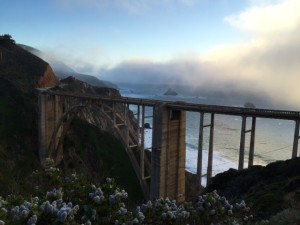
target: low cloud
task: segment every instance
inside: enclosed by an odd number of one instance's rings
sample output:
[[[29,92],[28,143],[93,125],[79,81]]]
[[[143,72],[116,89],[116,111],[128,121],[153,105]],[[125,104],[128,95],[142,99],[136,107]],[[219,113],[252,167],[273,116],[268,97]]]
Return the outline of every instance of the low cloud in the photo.
[[[265,38],[267,37],[274,38],[271,36],[278,34],[282,34],[285,32],[289,32],[294,29],[299,25],[300,16],[299,12],[300,6],[300,1],[296,0],[282,0],[275,4],[267,4],[255,5],[250,7],[238,14],[234,15],[227,16],[224,20],[242,32],[245,32],[257,38],[261,36]]]
[[[99,78],[115,82],[147,83],[180,84],[192,85],[196,87],[205,87],[215,91],[219,90],[226,91],[233,91],[252,93],[270,98],[277,102],[286,103],[299,108],[300,104],[300,91],[299,87],[300,81],[300,41],[300,0],[280,0],[276,1],[266,0],[259,4],[255,4],[256,0],[250,0],[254,3],[248,8],[237,14],[225,16],[224,21],[248,37],[248,41],[235,45],[219,46],[201,55],[196,55],[174,59],[167,62],[154,62],[150,60],[140,59],[127,60],[111,68],[99,68],[103,61],[103,51],[89,52],[90,58],[95,59],[100,58],[99,62],[85,62],[80,58],[75,57],[72,63],[77,71],[100,75]],[[162,1],[138,0],[113,0],[113,3],[124,9],[129,10],[126,4],[136,7],[150,7],[156,4],[165,4],[177,2],[177,4],[195,4],[198,0],[166,0]],[[75,0],[77,4],[106,4],[108,0],[91,1]],[[71,0],[63,0],[67,5]]]
[[[248,41],[242,44],[236,45],[216,47],[205,54],[194,58],[172,60],[166,63],[162,63],[130,61],[125,62],[110,70],[102,71],[102,78],[109,79],[114,81],[131,82],[147,82],[189,84],[196,86],[210,86],[212,90],[225,89],[229,87],[237,91],[256,93],[269,97],[278,102],[287,103],[296,106],[300,105],[300,91],[299,87],[300,81],[300,65],[299,61],[300,57],[300,1],[296,0],[283,0],[273,4],[264,4],[252,6],[238,14],[227,16],[224,20],[249,37]]]
[[[284,102],[288,102],[296,105],[300,105],[300,92],[299,88],[300,78],[299,74],[300,68],[299,60],[300,54],[300,16],[299,12],[300,8],[300,1],[296,0],[282,0],[275,4],[267,4],[259,6],[254,6],[236,15],[232,15],[225,18],[227,22],[235,27],[240,31],[250,36],[249,42],[239,45],[218,48],[210,52],[205,56],[207,61],[215,62],[217,66],[222,68],[227,77],[237,76],[241,83],[245,83],[250,82],[255,84],[256,88],[263,90],[270,96],[279,101]]]

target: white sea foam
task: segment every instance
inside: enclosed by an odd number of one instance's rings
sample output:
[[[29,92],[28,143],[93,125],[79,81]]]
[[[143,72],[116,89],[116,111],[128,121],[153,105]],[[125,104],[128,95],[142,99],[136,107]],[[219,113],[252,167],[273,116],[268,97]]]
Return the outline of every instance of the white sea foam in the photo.
[[[147,148],[151,148],[152,146],[152,129],[145,129],[144,136],[144,147]]]
[[[213,162],[212,175],[214,176],[219,173],[226,171],[231,168],[237,168],[237,165],[233,162],[227,159],[220,153],[215,151],[214,153],[213,151]],[[188,145],[186,147],[186,170],[194,174],[198,173],[197,172],[197,168],[198,152],[195,148],[193,148]],[[202,178],[202,185],[206,187],[206,178],[208,162],[208,152],[207,150],[203,150],[202,157],[202,173],[203,177]]]
[[[219,173],[226,171],[231,168],[237,168],[237,165],[233,162],[227,159],[220,153],[215,151],[213,154],[213,164],[212,175],[214,176]],[[198,153],[197,149],[189,145],[186,145],[186,170],[191,173],[196,174],[197,172],[197,163]],[[206,179],[208,156],[208,151],[204,149],[202,157],[202,175],[204,175],[202,178],[202,185],[206,187]],[[152,129],[145,129],[144,136],[144,144],[145,148],[151,148],[152,146]]]

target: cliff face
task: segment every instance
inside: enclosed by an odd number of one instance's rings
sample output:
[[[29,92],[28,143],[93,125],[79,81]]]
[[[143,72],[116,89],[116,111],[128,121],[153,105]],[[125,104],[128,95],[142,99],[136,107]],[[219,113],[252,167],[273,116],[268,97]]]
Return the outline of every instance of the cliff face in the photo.
[[[32,92],[34,88],[39,87],[52,87],[58,85],[59,82],[48,63],[44,61],[36,56],[26,51],[20,47],[15,44],[11,43],[4,43],[0,42],[0,51],[1,55],[0,60],[0,78],[5,80],[18,89],[27,94]]]
[[[36,86],[37,88],[54,87],[58,85],[59,85],[59,81],[55,75],[51,67],[48,65],[44,73],[40,78],[39,76]]]
[[[103,96],[116,98],[121,97],[121,96],[118,90],[114,88],[106,87],[91,86],[91,85],[87,83],[77,79],[75,77],[71,76],[68,77],[60,81],[62,85],[61,86],[60,90],[63,91],[71,92],[77,94],[90,94],[99,95]]]

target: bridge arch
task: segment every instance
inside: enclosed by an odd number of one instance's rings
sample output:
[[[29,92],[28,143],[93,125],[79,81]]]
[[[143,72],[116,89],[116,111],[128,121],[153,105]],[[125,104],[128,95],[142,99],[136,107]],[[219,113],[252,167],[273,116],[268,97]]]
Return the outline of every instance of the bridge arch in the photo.
[[[168,196],[182,202],[185,197],[185,190],[184,186],[185,180],[185,113],[176,111],[177,117],[173,119],[172,115],[176,112],[169,108],[167,104],[161,102],[145,101],[137,99],[119,98],[111,98],[100,96],[73,95],[68,93],[48,91],[41,91],[38,96],[39,106],[39,154],[42,165],[49,156],[57,164],[62,160],[63,154],[62,144],[71,123],[75,116],[81,114],[88,122],[92,118],[97,119],[101,118],[102,123],[98,123],[98,127],[103,130],[104,128],[120,140],[124,148],[139,181],[142,190],[146,199],[151,199]],[[145,121],[145,107],[151,107],[153,120],[153,136],[152,141],[151,154],[145,154],[143,139],[139,135],[143,136],[144,132],[142,127],[140,132],[140,116],[142,117],[141,122]],[[129,109],[129,105],[133,105],[138,106],[138,113],[137,119]],[[96,112],[95,116],[90,114]],[[140,106],[142,109],[140,113]]]
[[[106,131],[110,133],[118,139],[122,144],[125,150],[127,148],[126,141],[124,135],[125,132],[118,125],[117,127],[113,117],[103,110],[103,105],[95,103],[87,103],[85,104],[81,104],[75,105],[66,110],[61,116],[61,118],[57,121],[52,133],[51,139],[49,143],[47,151],[48,153],[48,158],[53,159],[55,165],[59,164],[63,158],[63,141],[67,132],[68,131],[73,120],[76,116],[89,123],[96,126],[101,130]]]
[[[86,97],[80,98],[72,95],[56,94],[51,92],[43,91],[38,94],[39,108],[39,156],[41,164],[45,166],[48,158],[53,159],[53,164],[54,166],[59,164],[63,158],[63,141],[72,121],[76,115],[80,115],[84,120],[97,127],[110,133],[119,140],[120,140],[138,179],[145,198],[149,198],[150,189],[149,184],[144,178],[141,171],[144,166],[139,162],[140,155],[143,151],[139,144],[139,136],[137,131],[138,125],[133,121],[134,116],[130,112],[128,104],[120,101],[111,101],[111,99]],[[145,163],[145,170],[150,174],[151,167],[150,163]],[[131,148],[135,145],[136,151]]]

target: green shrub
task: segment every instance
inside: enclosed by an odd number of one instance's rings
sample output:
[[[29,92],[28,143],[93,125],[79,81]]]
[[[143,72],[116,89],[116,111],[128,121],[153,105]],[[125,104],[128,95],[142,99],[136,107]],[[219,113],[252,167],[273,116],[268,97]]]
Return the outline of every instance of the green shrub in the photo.
[[[249,209],[244,202],[233,204],[229,203],[227,199],[218,195],[216,191],[200,196],[195,200],[181,204],[177,204],[175,200],[164,198],[151,201],[135,207],[131,210],[126,207],[128,195],[126,191],[119,188],[113,178],[107,178],[105,183],[98,185],[91,184],[85,177],[75,174],[65,177],[59,169],[51,167],[43,171],[34,171],[32,174],[32,192],[25,196],[16,196],[10,195],[4,198],[0,198],[0,225],[7,224],[15,225],[20,224],[34,225],[49,224],[57,225],[62,224],[73,225],[82,224],[86,225],[93,224],[197,224],[201,225],[212,224],[250,224],[252,217],[249,213]]]
[[[295,225],[300,224],[300,218],[299,209],[295,209],[291,208],[290,209],[286,209],[280,212],[274,216],[270,218],[270,224],[279,225]]]

